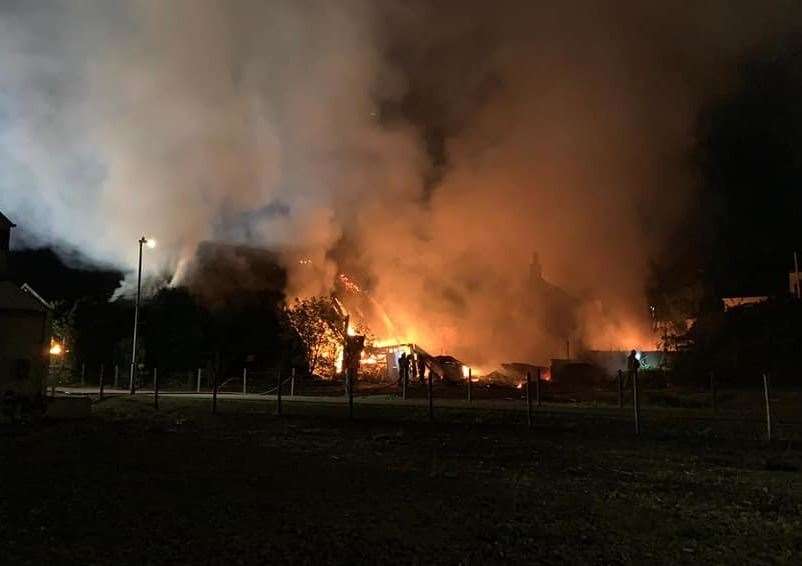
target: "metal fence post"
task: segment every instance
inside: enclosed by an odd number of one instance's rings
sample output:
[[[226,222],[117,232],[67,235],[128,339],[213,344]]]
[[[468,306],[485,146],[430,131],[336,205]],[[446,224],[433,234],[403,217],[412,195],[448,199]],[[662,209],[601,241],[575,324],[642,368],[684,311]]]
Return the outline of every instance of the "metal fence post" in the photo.
[[[113,385],[116,390],[119,386],[119,366],[115,364],[114,381]]]
[[[526,393],[527,415],[527,419],[528,427],[531,428],[533,423],[532,414],[531,386],[531,371],[526,371]]]
[[[291,398],[295,396],[295,388],[296,368],[292,366],[291,371],[290,393]]]
[[[243,368],[243,374],[242,378],[243,382],[242,389],[242,394],[245,395],[247,394],[247,368]]]
[[[212,413],[215,414],[217,413],[217,404],[218,384],[219,362],[217,366],[213,370],[212,399]]]
[[[430,369],[428,376],[427,390],[428,404],[428,413],[429,419],[431,422],[434,418],[433,405],[433,371]]]
[[[624,378],[623,376],[623,372],[620,368],[617,373],[618,389],[618,403],[619,409],[623,409],[624,405],[623,386],[623,382]]]
[[[472,370],[469,366],[468,370],[467,381],[467,401],[470,402],[472,401]]]
[[[154,392],[154,407],[157,411],[159,408],[159,381],[157,368],[154,367],[153,372],[153,378],[154,386],[153,384]]]
[[[197,393],[200,393],[201,389],[201,387],[202,369],[198,367],[197,374]]]
[[[640,415],[639,398],[638,375],[638,369],[632,370],[633,390],[634,418],[635,432],[636,436],[640,434]]]
[[[770,392],[769,379],[767,373],[763,373],[763,386],[765,403],[766,415],[766,427],[767,441],[771,443],[772,437],[772,422],[771,415]]]
[[[282,416],[282,391],[281,372],[280,368],[277,372],[277,405],[276,407],[277,415]]]
[[[99,382],[99,398],[101,399],[103,398],[104,390],[104,366],[102,363],[100,367]]]
[[[85,363],[82,363],[81,370],[81,379],[80,383],[82,387],[85,385],[85,373],[86,367]]]

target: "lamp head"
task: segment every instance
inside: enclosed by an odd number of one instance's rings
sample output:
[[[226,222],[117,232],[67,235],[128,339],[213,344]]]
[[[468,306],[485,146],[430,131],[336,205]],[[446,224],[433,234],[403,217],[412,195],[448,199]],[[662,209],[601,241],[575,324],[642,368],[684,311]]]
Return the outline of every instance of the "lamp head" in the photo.
[[[144,245],[148,247],[149,249],[153,249],[157,246],[157,241],[153,238],[145,237],[143,236],[139,241],[140,245]]]

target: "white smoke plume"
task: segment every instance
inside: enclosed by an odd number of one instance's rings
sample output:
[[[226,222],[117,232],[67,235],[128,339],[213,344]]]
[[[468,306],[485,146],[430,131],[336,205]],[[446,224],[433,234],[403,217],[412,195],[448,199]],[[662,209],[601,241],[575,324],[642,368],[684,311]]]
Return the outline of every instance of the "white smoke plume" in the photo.
[[[648,263],[695,185],[687,161],[697,109],[727,83],[728,62],[736,55],[800,22],[792,2],[757,8],[753,3],[562,3],[445,1],[393,2],[305,0],[134,0],[123,2],[67,1],[6,1],[0,7],[0,207],[24,228],[26,242],[76,250],[91,261],[133,271],[140,235],[155,236],[160,247],[147,253],[146,270],[180,275],[201,241],[212,240],[305,250],[316,269],[291,269],[289,294],[328,292],[338,270],[354,271],[393,320],[393,334],[482,363],[512,358],[544,360],[567,338],[604,348],[637,341],[646,322],[643,285]],[[549,329],[553,305],[530,302],[532,258],[537,253],[545,276],[584,304],[576,321]],[[540,297],[559,295],[545,287]]]
[[[382,69],[366,2],[287,1],[222,3],[209,0],[155,1],[7,3],[0,10],[0,46],[3,60],[0,143],[4,173],[0,205],[18,220],[32,240],[77,248],[89,258],[129,269],[135,264],[139,236],[155,236],[161,245],[148,260],[148,266],[174,265],[205,239],[230,239],[272,244],[303,242],[325,248],[339,236],[338,211],[352,206],[363,192],[383,187],[396,172],[383,161],[402,161],[407,171],[418,150],[410,137],[377,126],[373,88]]]

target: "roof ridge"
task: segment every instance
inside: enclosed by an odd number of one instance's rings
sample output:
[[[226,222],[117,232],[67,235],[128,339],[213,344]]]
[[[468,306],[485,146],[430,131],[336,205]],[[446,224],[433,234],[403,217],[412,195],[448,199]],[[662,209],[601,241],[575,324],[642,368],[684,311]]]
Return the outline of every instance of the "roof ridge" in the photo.
[[[0,210],[0,225],[5,225],[8,227],[13,228],[17,226],[6,216]]]

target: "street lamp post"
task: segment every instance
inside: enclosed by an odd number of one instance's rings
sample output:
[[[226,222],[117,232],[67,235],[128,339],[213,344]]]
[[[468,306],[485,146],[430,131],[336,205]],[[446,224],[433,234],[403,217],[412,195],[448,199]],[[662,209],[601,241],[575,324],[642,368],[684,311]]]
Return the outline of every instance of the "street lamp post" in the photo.
[[[135,303],[135,310],[133,334],[132,349],[132,356],[130,370],[130,379],[129,383],[131,396],[135,394],[135,379],[136,363],[137,345],[138,323],[141,289],[142,262],[143,254],[143,245],[147,245],[151,250],[156,244],[155,240],[147,238],[143,236],[138,240],[139,246],[138,274],[136,302]]]

